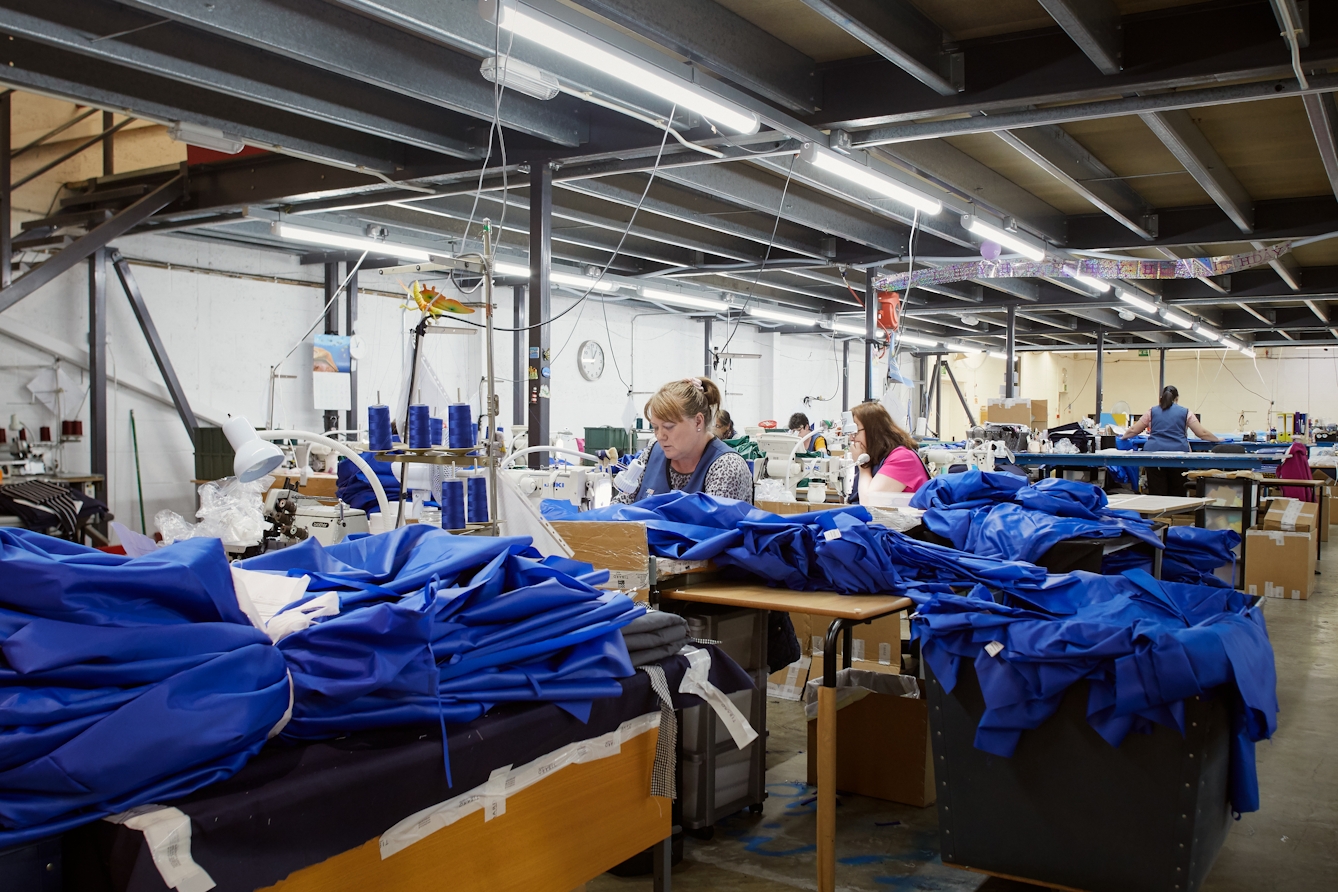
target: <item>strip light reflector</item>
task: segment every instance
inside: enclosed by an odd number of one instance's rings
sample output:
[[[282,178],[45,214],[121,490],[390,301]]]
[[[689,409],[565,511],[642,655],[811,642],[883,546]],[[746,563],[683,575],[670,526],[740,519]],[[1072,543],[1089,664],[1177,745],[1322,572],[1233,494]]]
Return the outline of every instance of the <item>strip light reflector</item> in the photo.
[[[1045,260],[1045,253],[1044,249],[1026,240],[999,227],[981,220],[980,218],[970,215],[964,215],[962,219],[962,225],[969,231],[981,237],[995,242],[1009,248],[1030,259],[1039,262]]]
[[[642,287],[639,292],[641,297],[646,300],[671,304],[697,309],[710,310],[720,312],[728,310],[730,305],[725,301],[665,290]]]
[[[1105,293],[1111,291],[1112,286],[1106,281],[1083,275],[1074,275],[1075,280],[1100,293]]]
[[[850,323],[834,321],[831,325],[833,331],[860,337],[865,337],[865,327],[856,325]],[[880,339],[886,336],[886,332],[880,328],[875,328],[875,337]]]
[[[755,133],[761,128],[758,116],[738,108],[681,78],[613,49],[598,39],[561,25],[548,17],[511,0],[479,0],[480,13],[489,21],[499,21],[501,28],[569,58],[660,97],[682,109],[688,109],[729,130],[745,135]]]
[[[797,325],[817,325],[819,321],[816,317],[805,314],[794,313],[763,307],[748,307],[747,314],[771,321]]]
[[[1183,329],[1189,329],[1193,327],[1194,323],[1192,319],[1168,309],[1163,310],[1163,315],[1166,320],[1176,326]]]
[[[1212,341],[1218,341],[1222,339],[1222,335],[1219,333],[1203,325],[1194,325],[1193,332]]]
[[[362,237],[348,236],[316,229],[295,226],[285,223],[275,223],[272,227],[272,232],[282,238],[303,243],[361,251],[366,251],[370,254],[395,257],[404,260],[426,262],[431,259],[431,253],[426,249]]]
[[[941,202],[903,186],[894,180],[855,161],[811,142],[805,142],[801,148],[800,158],[816,167],[932,216],[942,212]]]
[[[938,346],[940,341],[904,332],[899,334],[898,339],[900,343],[908,344],[917,346],[934,347]]]

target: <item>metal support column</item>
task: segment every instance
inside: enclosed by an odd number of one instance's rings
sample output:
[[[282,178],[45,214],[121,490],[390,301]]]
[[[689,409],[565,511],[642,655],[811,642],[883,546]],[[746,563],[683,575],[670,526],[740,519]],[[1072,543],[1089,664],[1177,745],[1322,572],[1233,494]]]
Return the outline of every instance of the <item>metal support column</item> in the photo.
[[[339,309],[336,297],[340,278],[340,263],[324,263],[324,277],[323,304],[326,305],[324,327],[324,334],[336,336],[339,332]],[[323,419],[323,431],[336,430],[339,425],[338,410],[325,409]],[[414,402],[411,394],[410,402]]]
[[[928,421],[928,411],[930,395],[930,382],[928,374],[928,358],[920,353],[916,358],[916,376],[918,383],[918,388],[916,404],[917,428],[922,421],[927,428]]]
[[[876,293],[873,286],[873,275],[869,272],[866,276],[865,297],[865,338],[864,342],[865,382],[865,390],[864,397],[866,401],[874,399],[874,373],[873,369],[874,349],[874,337],[876,329]]]
[[[704,333],[704,377],[710,378],[712,376],[714,369],[712,346],[713,330],[713,323],[714,319],[711,315],[703,317]]]
[[[848,339],[843,341],[842,356],[842,409],[843,413],[850,410],[849,382],[850,374],[849,364],[850,360],[850,345],[851,341]]]
[[[942,370],[942,357],[939,353],[934,355],[935,399],[935,435],[942,440],[942,388],[941,384]]]
[[[357,333],[358,305],[358,273],[355,268],[349,276],[345,289],[345,334],[351,338]],[[350,408],[347,410],[345,428],[351,430],[359,428],[358,381],[358,360],[350,356]]]
[[[0,96],[0,289],[8,288],[11,282],[12,246],[11,154],[12,128],[11,115],[13,90],[6,90]]]
[[[1160,391],[1166,387],[1166,372],[1167,350],[1163,347],[1159,352],[1159,382],[1158,393],[1160,399]]]
[[[1096,423],[1100,424],[1103,406],[1103,371],[1104,349],[1104,328],[1097,328],[1097,342],[1095,376],[1095,405]]]
[[[105,503],[107,496],[108,457],[108,432],[106,374],[106,249],[99,248],[88,257],[89,332],[88,337],[90,389],[88,394],[89,423],[90,473],[101,476],[101,480],[94,483],[94,496]]]
[[[526,393],[527,365],[525,358],[526,334],[523,330],[525,326],[525,311],[526,289],[524,285],[516,285],[512,287],[513,301],[513,361],[512,366],[513,388],[512,398],[513,402],[512,423],[518,426],[525,426],[527,419]]]
[[[550,318],[550,279],[552,211],[552,168],[548,162],[536,161],[532,165],[529,177],[529,250],[530,270],[529,293],[529,324],[539,326],[530,330],[529,343],[530,351],[529,368],[534,371],[529,380],[528,429],[530,446],[548,445],[550,440],[551,373],[550,326],[546,324]],[[536,469],[542,466],[545,457],[540,453],[532,453],[529,458],[529,466]]]
[[[114,125],[114,113],[105,111],[102,115],[102,127],[104,134],[102,148],[102,156],[103,176],[110,176],[115,173],[114,154],[114,141],[115,133],[112,129]]]
[[[945,362],[943,366],[947,373],[967,417],[969,427],[976,427],[976,420],[953,373],[949,363]]]
[[[1016,353],[1016,305],[1011,304],[1007,307],[1006,328],[1006,375],[1004,396],[1008,399],[1016,398],[1016,377],[1015,373]]]

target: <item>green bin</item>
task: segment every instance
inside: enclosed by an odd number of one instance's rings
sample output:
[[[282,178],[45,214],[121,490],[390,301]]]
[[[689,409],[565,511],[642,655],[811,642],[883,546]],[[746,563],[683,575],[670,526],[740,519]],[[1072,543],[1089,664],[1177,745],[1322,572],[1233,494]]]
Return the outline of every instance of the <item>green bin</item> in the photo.
[[[198,427],[194,429],[195,441],[195,479],[208,481],[233,476],[233,465],[235,453],[225,436],[221,427]]]
[[[620,427],[603,426],[584,428],[584,434],[585,452],[596,455],[600,449],[616,448],[620,456],[630,452],[628,431]],[[587,460],[585,464],[594,464]]]

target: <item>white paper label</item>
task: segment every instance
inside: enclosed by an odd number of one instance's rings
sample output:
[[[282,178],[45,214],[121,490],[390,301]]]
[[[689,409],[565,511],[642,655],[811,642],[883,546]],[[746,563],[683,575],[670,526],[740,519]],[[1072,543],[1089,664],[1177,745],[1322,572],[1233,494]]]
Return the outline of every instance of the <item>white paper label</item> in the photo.
[[[826,541],[831,541],[839,539],[842,537],[840,529],[826,530],[823,535]]]
[[[880,642],[878,648],[878,662],[883,665],[892,665],[892,647],[890,643]]]
[[[1288,503],[1283,512],[1281,523],[1283,531],[1296,531],[1296,522],[1300,515],[1302,505],[1300,501],[1293,500]]]
[[[166,885],[180,892],[207,892],[217,886],[209,874],[194,861],[191,855],[191,819],[178,809],[148,804],[105,819],[113,823],[119,823],[143,833],[153,861]]]
[[[851,656],[852,660],[864,661],[865,657],[865,639],[857,638],[852,639],[852,649]]]
[[[996,641],[991,641],[986,644],[984,649],[990,657],[997,657],[1000,652],[1004,649],[1004,645],[1000,642]]]

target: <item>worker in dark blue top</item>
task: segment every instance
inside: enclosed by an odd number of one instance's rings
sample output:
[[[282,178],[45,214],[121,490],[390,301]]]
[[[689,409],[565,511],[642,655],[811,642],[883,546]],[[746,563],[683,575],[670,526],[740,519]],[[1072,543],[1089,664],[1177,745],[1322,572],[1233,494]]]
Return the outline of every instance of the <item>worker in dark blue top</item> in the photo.
[[[1125,438],[1132,438],[1146,430],[1151,430],[1144,446],[1144,452],[1192,452],[1186,430],[1207,441],[1219,442],[1220,438],[1202,426],[1196,417],[1178,403],[1179,393],[1176,387],[1167,384],[1161,391],[1158,405],[1155,405],[1124,433]],[[1148,493],[1154,495],[1185,496],[1186,484],[1183,469],[1163,467],[1146,467]]]

